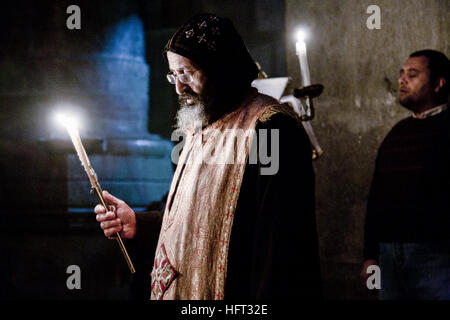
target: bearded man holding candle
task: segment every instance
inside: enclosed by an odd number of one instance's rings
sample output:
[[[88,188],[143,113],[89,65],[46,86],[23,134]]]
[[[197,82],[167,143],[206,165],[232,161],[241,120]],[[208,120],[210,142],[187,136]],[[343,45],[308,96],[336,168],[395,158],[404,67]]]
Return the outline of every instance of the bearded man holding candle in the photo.
[[[185,142],[173,179],[164,213],[151,276],[151,299],[224,299],[241,298],[258,299],[321,298],[320,266],[315,214],[315,186],[310,142],[296,114],[287,106],[251,87],[251,82],[257,77],[258,68],[248,52],[244,43],[229,19],[210,14],[200,14],[190,19],[177,30],[168,42],[164,51],[170,70],[167,77],[179,96],[180,108],[177,114],[177,127],[185,132]],[[146,222],[145,213],[136,213],[124,202],[104,191],[104,197],[114,208],[109,213],[99,204],[94,210],[107,238],[119,232],[122,237],[138,242],[145,238],[146,230],[152,227]],[[248,161],[252,156],[251,148],[256,140],[256,155],[264,142],[271,155],[278,161],[276,170],[264,174],[265,164],[259,158],[253,163]],[[222,156],[236,161],[204,161],[205,154]],[[276,139],[271,139],[271,132],[277,132]],[[267,135],[257,134],[264,131]]]

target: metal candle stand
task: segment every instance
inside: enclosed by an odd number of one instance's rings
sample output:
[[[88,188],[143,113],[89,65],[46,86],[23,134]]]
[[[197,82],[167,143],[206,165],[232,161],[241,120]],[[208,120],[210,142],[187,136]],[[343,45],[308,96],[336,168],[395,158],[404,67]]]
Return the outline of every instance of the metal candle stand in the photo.
[[[313,99],[321,95],[324,89],[324,86],[320,84],[310,85],[305,87],[299,88],[295,88],[292,93],[295,98],[301,99],[305,101],[305,114],[299,118],[303,121],[309,121],[313,119],[315,115],[315,112],[313,103]]]

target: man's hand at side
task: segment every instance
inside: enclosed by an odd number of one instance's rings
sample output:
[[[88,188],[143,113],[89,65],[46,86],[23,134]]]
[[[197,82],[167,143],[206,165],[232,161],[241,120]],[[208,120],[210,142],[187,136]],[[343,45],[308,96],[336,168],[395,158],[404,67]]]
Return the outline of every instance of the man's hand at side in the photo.
[[[108,191],[103,191],[103,196],[106,202],[110,204],[108,211],[100,204],[95,207],[96,219],[100,224],[101,229],[103,230],[106,237],[111,237],[120,232],[120,237],[127,239],[133,239],[136,234],[136,219],[135,212],[123,201],[106,192]]]

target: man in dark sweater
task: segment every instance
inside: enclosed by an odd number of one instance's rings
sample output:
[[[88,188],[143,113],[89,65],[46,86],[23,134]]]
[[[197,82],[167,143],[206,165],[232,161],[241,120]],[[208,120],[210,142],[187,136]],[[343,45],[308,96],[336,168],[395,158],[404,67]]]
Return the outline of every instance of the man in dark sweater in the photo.
[[[450,299],[450,113],[448,109],[449,79],[449,59],[443,54],[433,50],[424,50],[412,53],[400,71],[399,82],[399,103],[413,112],[412,116],[397,123],[386,137],[379,149],[368,201],[365,228],[364,259],[361,276],[365,284],[369,275],[367,268],[372,265],[379,265],[381,273],[380,299]]]

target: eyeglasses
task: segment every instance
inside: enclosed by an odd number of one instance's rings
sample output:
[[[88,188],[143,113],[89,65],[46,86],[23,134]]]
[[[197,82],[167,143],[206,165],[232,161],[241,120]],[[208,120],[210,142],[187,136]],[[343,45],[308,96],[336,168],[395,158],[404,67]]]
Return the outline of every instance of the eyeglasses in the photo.
[[[193,81],[193,77],[191,73],[174,74],[171,70],[166,76],[169,83],[175,85],[176,83],[176,79],[178,79],[181,83],[186,84],[187,84]]]

